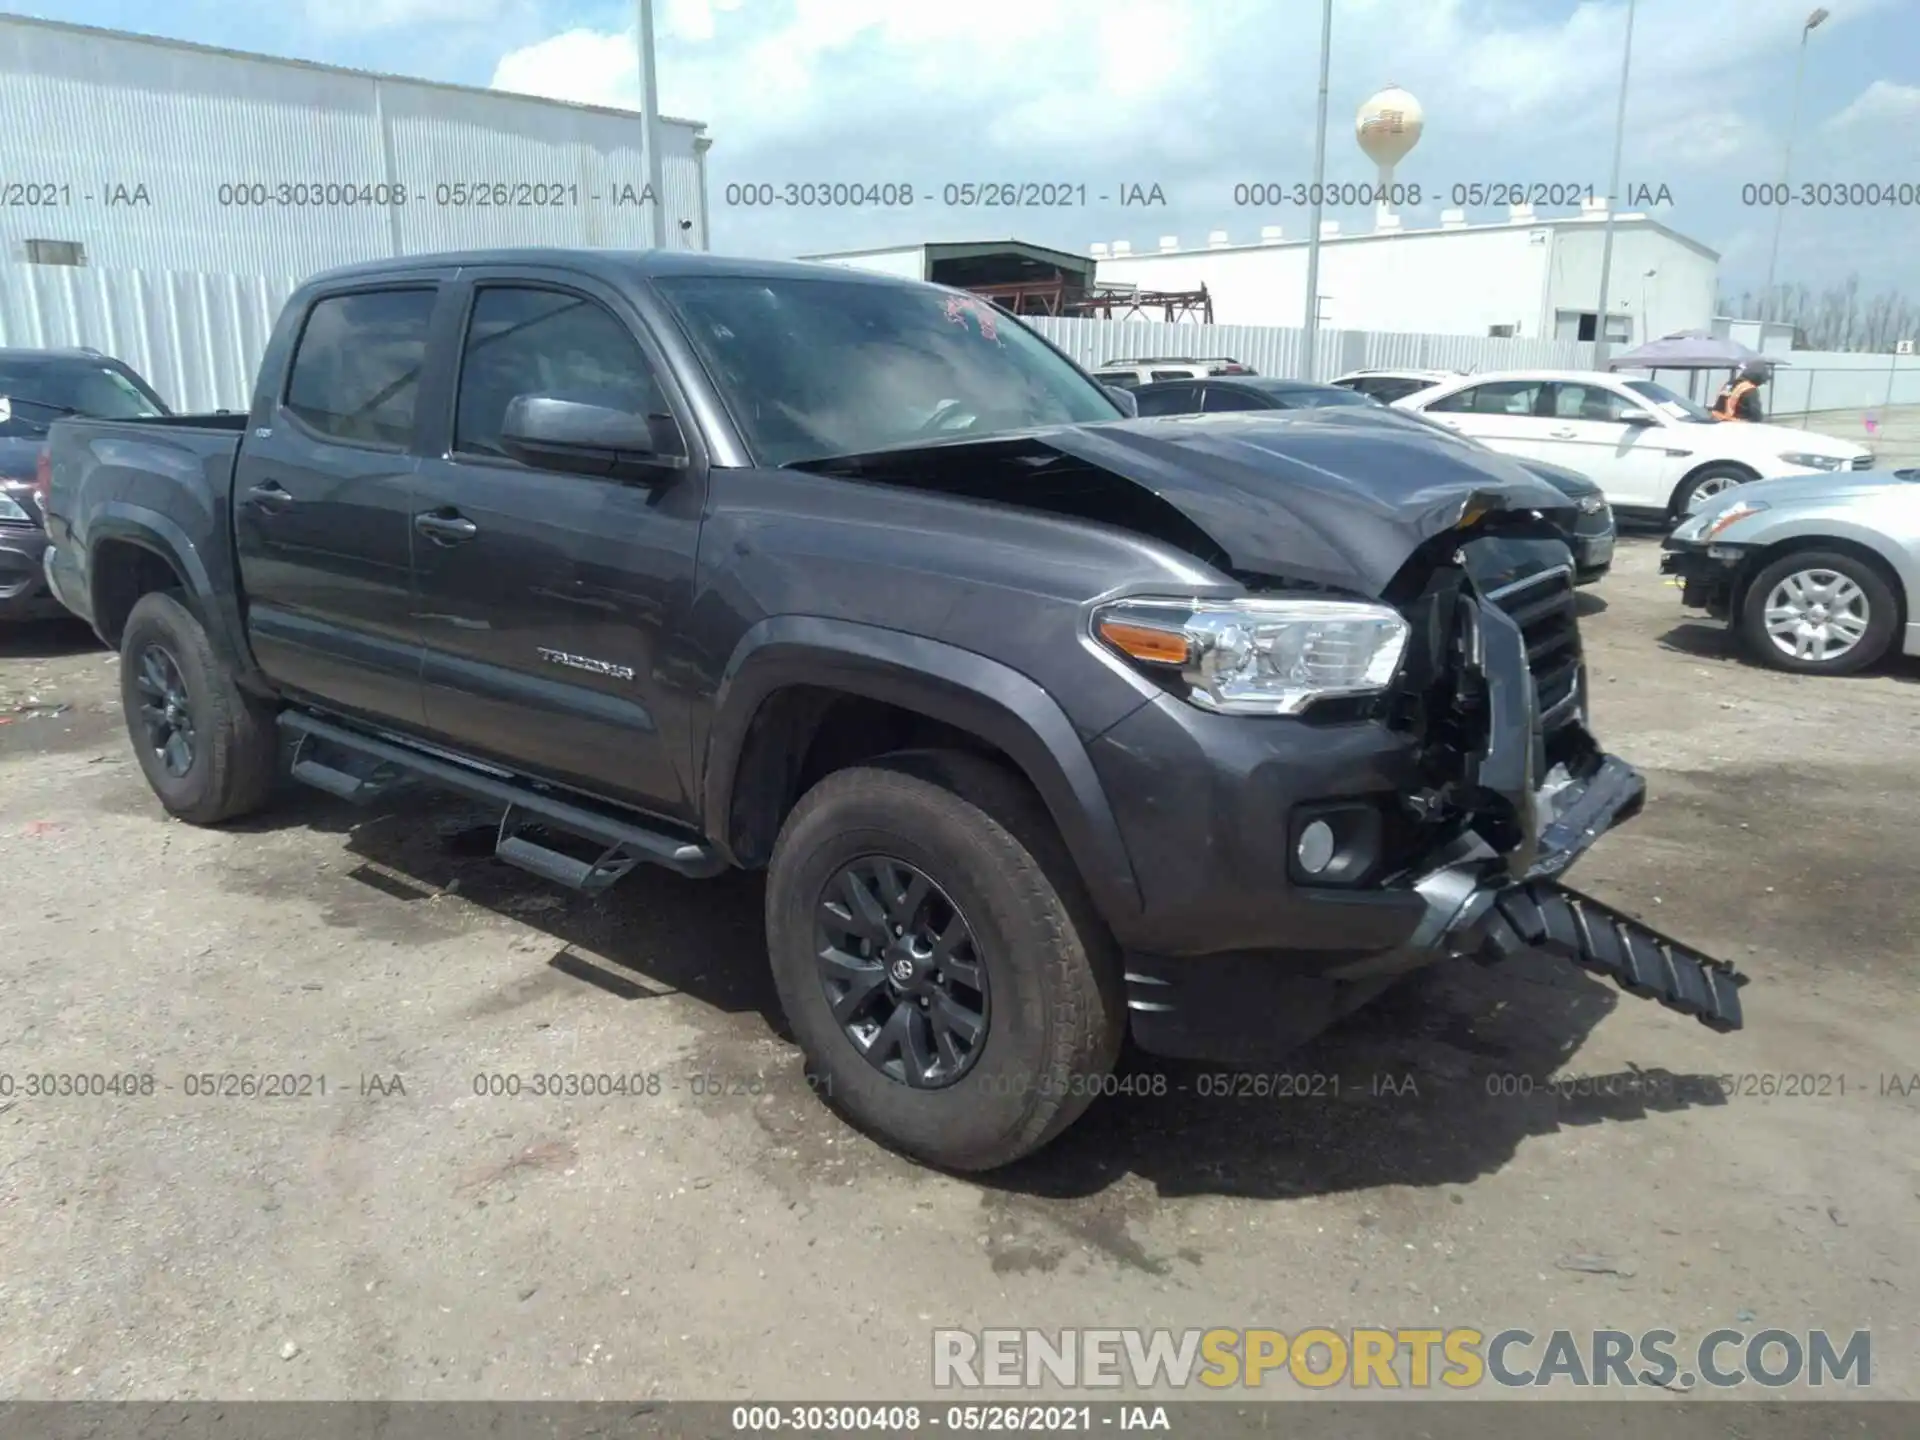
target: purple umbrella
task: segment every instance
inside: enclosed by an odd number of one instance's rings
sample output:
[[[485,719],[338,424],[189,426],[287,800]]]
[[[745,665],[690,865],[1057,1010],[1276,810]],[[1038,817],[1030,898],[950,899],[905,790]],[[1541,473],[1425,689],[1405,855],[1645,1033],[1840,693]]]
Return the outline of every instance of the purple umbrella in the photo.
[[[1715,336],[1703,330],[1689,330],[1666,336],[1609,358],[1608,369],[1737,369],[1752,361],[1771,366],[1781,363],[1734,340]]]

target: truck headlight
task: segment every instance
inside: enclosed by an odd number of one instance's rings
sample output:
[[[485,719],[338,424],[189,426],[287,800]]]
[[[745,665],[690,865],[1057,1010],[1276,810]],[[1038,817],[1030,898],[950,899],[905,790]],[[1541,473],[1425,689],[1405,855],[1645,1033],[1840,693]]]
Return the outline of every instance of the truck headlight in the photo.
[[[1830,471],[1837,470],[1849,464],[1848,460],[1835,456],[1798,452],[1783,453],[1778,457],[1785,463],[1803,468]]]
[[[1609,507],[1604,495],[1590,495],[1577,500],[1577,507],[1580,512],[1586,514],[1596,514],[1604,511]]]
[[[0,520],[23,525],[35,523],[33,518],[24,507],[8,494],[0,491]]]
[[[1250,597],[1233,600],[1132,599],[1104,606],[1094,614],[1093,633],[1102,643],[1139,664],[1178,672],[1188,688],[1188,699],[1205,709],[1234,714],[1292,715],[1323,699],[1379,693],[1391,683],[1400,665],[1408,639],[1408,624],[1394,609],[1374,603],[1311,598]]]

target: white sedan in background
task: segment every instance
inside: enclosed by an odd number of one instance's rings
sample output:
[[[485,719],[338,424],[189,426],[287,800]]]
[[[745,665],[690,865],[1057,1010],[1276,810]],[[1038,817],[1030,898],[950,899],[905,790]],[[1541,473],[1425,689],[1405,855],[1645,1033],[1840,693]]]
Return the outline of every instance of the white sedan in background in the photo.
[[[1504,453],[1556,463],[1584,474],[1598,484],[1614,509],[1676,521],[1724,489],[1756,479],[1870,469],[1874,458],[1865,447],[1799,429],[1767,424],[1716,421],[1705,408],[1653,381],[1597,372],[1514,370],[1453,377],[1392,402],[1395,408],[1417,412]]]

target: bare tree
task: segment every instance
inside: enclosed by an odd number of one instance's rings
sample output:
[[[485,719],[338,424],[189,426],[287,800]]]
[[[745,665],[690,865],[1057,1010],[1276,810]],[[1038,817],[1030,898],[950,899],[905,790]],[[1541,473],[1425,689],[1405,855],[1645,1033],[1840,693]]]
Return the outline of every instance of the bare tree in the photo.
[[[1743,290],[1737,297],[1722,294],[1717,301],[1718,313],[1739,319],[1759,320],[1767,317],[1794,326],[1798,343],[1812,349],[1874,353],[1893,352],[1898,341],[1920,337],[1920,306],[1900,292],[1888,290],[1863,298],[1858,275],[1852,274],[1816,297],[1805,284],[1776,286],[1773,306],[1768,306],[1766,296]]]

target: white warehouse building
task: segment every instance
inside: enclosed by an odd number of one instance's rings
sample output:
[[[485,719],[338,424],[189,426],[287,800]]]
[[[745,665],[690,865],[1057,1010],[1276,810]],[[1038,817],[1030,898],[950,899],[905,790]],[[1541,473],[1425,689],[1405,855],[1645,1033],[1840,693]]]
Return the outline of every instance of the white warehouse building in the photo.
[[[0,231],[7,284],[26,284],[18,267],[82,266],[115,271],[171,271],[295,280],[336,265],[399,254],[495,245],[649,246],[652,224],[641,120],[630,112],[330,67],[62,23],[6,15],[0,21]],[[706,136],[699,122],[663,118],[660,134],[667,244],[676,248],[707,249]]]
[[[1462,211],[1443,211],[1438,228],[1404,229],[1395,224],[1365,232],[1342,233],[1332,223],[1323,228],[1319,274],[1319,324],[1332,329],[1571,340],[1596,340],[1605,212],[1603,200],[1572,216],[1539,218],[1522,205],[1500,223],[1468,224]],[[1308,241],[1271,225],[1242,241],[1216,230],[1202,247],[1183,246],[1177,236],[1160,237],[1157,250],[1135,250],[1125,241],[1091,245],[1098,286],[1123,285],[1154,292],[1209,291],[1217,324],[1298,327],[1304,324]],[[1616,346],[1710,325],[1715,309],[1719,255],[1642,213],[1615,215],[1606,335]]]

